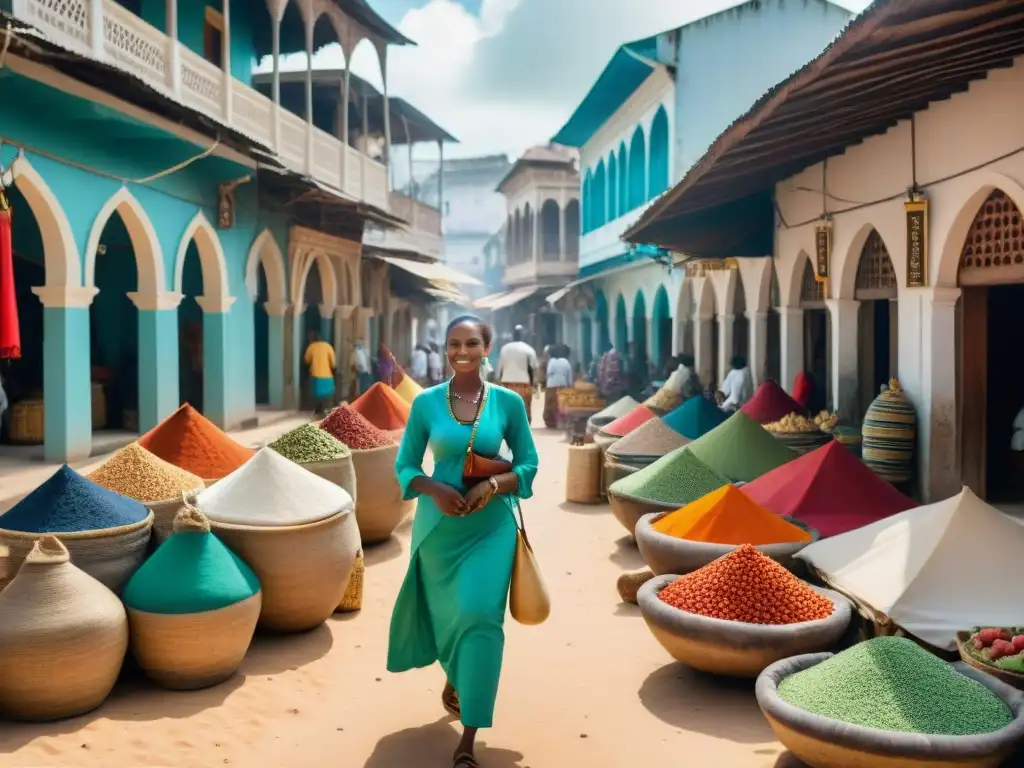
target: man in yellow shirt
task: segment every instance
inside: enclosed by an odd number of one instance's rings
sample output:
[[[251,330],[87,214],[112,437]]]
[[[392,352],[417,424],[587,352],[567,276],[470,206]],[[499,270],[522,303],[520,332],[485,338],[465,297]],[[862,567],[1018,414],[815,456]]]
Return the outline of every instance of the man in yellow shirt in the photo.
[[[325,413],[332,403],[335,392],[334,370],[336,366],[335,354],[332,346],[321,339],[318,332],[311,330],[308,337],[309,342],[304,355],[305,362],[308,366],[312,382],[313,395],[315,406],[314,415]]]

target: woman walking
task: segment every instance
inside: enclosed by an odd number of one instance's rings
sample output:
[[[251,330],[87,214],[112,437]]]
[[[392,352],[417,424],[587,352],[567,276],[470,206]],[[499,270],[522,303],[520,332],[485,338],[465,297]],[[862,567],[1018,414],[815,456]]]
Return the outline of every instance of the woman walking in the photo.
[[[539,462],[522,397],[513,391],[483,382],[480,368],[492,345],[492,330],[476,317],[465,316],[454,319],[446,332],[446,353],[455,375],[448,382],[424,391],[415,399],[395,466],[405,499],[419,498],[412,534],[410,565],[392,614],[387,670],[397,672],[428,666],[439,660],[448,680],[441,701],[447,712],[460,719],[465,730],[454,753],[454,768],[477,768],[474,752],[477,729],[491,727],[504,647],[503,625],[516,544],[517,526],[510,497],[529,498]],[[422,459],[429,443],[435,461],[432,477],[422,471]],[[497,459],[503,440],[512,451],[511,463]],[[489,477],[479,477],[487,465],[504,471]]]
[[[546,368],[545,385],[546,383],[543,416],[545,426],[549,428],[555,428],[559,426],[559,410],[558,395],[560,391],[573,386],[573,370],[569,361],[570,351],[567,345],[560,344],[553,347]]]

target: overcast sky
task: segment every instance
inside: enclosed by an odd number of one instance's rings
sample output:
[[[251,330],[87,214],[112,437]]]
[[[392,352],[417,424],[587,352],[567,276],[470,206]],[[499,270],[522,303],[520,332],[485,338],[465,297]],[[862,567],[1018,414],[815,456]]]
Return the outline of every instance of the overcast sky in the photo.
[[[389,48],[389,83],[391,93],[407,99],[459,139],[460,145],[446,147],[446,155],[465,156],[501,152],[517,155],[525,148],[548,141],[570,115],[620,44],[679,26],[737,3],[733,0],[370,0],[371,6],[418,45]],[[380,86],[380,72],[374,50],[366,43],[353,55],[352,71]],[[328,46],[314,58],[314,67],[344,67],[344,60],[337,46]],[[858,12],[868,5],[869,0],[842,0],[839,4]],[[285,68],[304,68],[306,58],[301,55],[281,64]],[[428,149],[417,149],[417,157],[427,159],[434,154]]]

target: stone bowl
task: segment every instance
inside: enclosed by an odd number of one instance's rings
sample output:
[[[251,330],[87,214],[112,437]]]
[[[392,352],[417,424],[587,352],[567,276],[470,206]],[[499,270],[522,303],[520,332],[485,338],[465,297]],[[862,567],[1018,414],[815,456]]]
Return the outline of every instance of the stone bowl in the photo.
[[[682,505],[675,504],[664,504],[648,501],[642,501],[622,496],[609,489],[608,498],[614,516],[626,529],[631,535],[635,536],[635,530],[638,522],[643,516],[653,513],[674,511]]]

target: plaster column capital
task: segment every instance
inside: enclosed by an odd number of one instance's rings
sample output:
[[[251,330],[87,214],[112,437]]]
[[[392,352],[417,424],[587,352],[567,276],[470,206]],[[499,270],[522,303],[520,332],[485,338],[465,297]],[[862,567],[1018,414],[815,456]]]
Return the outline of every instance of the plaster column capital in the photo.
[[[962,293],[961,289],[957,287],[937,286],[931,289],[931,302],[933,306],[938,306],[953,307],[959,299]]]
[[[231,306],[235,302],[235,297],[221,295],[205,296],[196,297],[196,301],[205,314],[223,314],[228,312]]]
[[[32,287],[32,291],[40,300],[45,308],[86,308],[90,306],[94,298],[99,292],[95,287],[65,286],[55,286],[46,285],[38,287]]]
[[[735,315],[731,313],[719,313],[718,318],[720,322],[725,323],[731,322],[735,320]]]
[[[139,311],[149,311],[172,310],[177,309],[183,298],[183,294],[178,292],[162,292],[150,293],[133,292],[126,294]]]
[[[745,316],[748,320],[753,321],[766,321],[770,313],[766,310],[762,311],[758,310],[759,311],[749,311],[745,312]]]
[[[278,301],[268,301],[264,303],[264,308],[269,316],[278,317],[284,316],[291,305],[286,301],[280,300]]]
[[[825,299],[826,308],[840,312],[853,310],[854,312],[860,306],[860,302],[858,300],[849,298],[841,298],[831,299]]]
[[[350,319],[357,308],[352,305],[337,305],[334,310],[336,316],[345,322]]]
[[[321,303],[317,305],[321,319],[330,319],[333,317],[336,305],[327,303]]]
[[[780,316],[791,319],[802,315],[805,310],[801,307],[780,306],[776,309]]]

